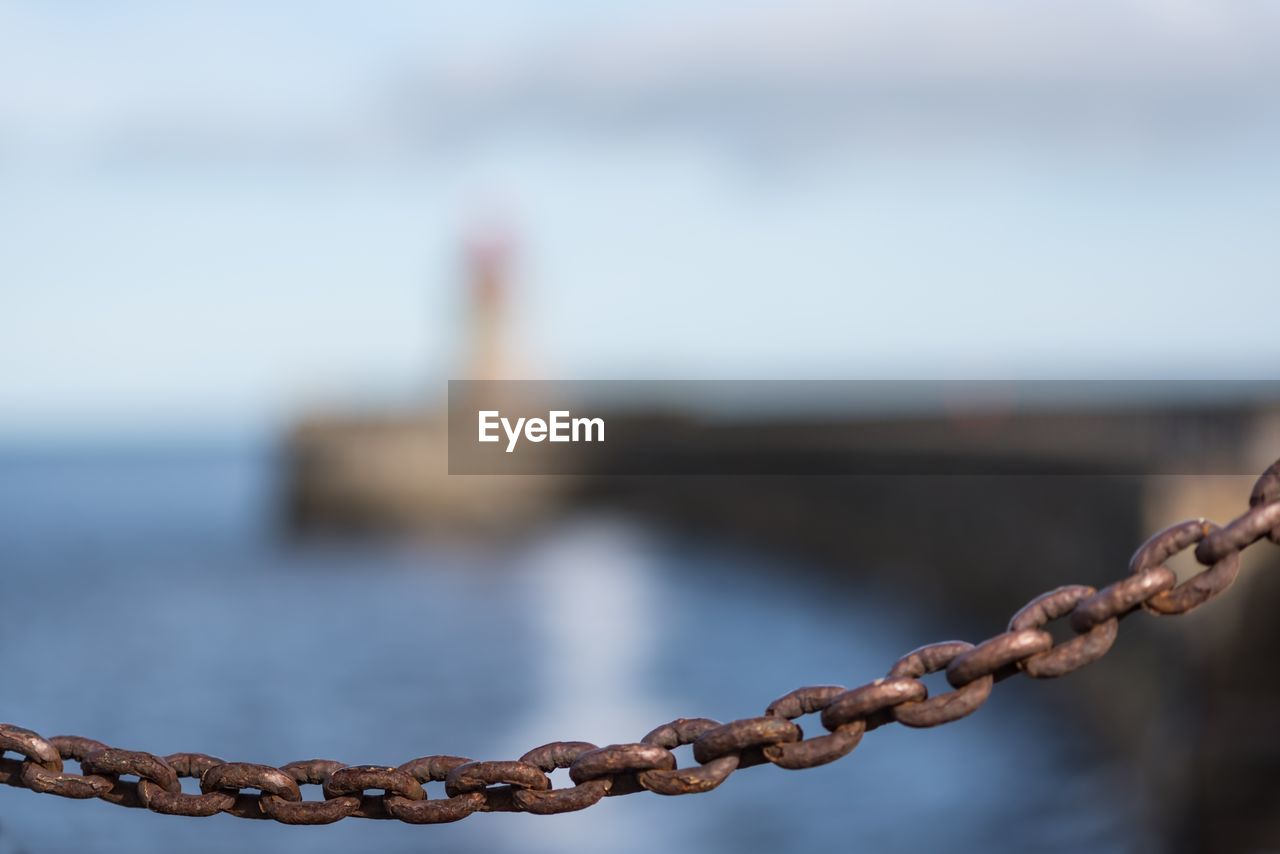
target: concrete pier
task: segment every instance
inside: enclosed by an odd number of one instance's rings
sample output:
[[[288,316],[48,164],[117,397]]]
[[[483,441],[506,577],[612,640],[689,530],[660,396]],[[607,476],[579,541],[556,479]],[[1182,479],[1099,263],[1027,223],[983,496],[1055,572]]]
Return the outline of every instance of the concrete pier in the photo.
[[[1154,455],[1180,452],[1178,437],[1214,435],[1210,446],[1233,457],[1216,461],[1222,471],[1260,471],[1280,453],[1280,416],[1275,408],[1248,406],[1155,412],[1167,441],[1153,445],[1148,432],[1154,413],[1130,410],[1094,413],[1073,427],[1074,444],[1039,442],[1033,424],[1021,444],[938,447],[939,425],[928,419],[901,419],[881,432],[824,424],[817,442],[813,423],[698,425],[696,420],[661,418],[672,429],[654,445],[684,455],[716,441],[715,431],[731,431],[734,447],[778,450],[797,446],[833,471],[847,470],[857,456],[914,447],[1004,474],[813,476],[623,476],[608,469],[631,470],[633,461],[599,456],[601,469],[570,476],[449,476],[445,422],[422,413],[319,419],[303,422],[289,437],[287,522],[294,534],[353,532],[418,537],[514,537],[541,522],[584,509],[626,511],[668,530],[778,554],[809,570],[802,583],[829,586],[833,597],[867,584],[890,592],[938,628],[936,640],[953,636],[976,640],[1002,631],[1010,615],[1032,596],[1065,583],[1104,585],[1124,576],[1128,556],[1150,533],[1188,517],[1228,521],[1244,509],[1253,475],[1096,474],[1100,456],[1121,471],[1163,470]],[[1211,605],[1176,621],[1137,617],[1124,623],[1121,640],[1105,662],[1068,680],[1037,686],[1051,701],[1069,707],[1070,722],[1145,774],[1136,796],[1150,803],[1173,804],[1184,825],[1169,831],[1188,850],[1247,850],[1280,836],[1280,734],[1268,722],[1280,704],[1280,688],[1267,678],[1280,651],[1280,623],[1271,618],[1280,596],[1280,549],[1251,551],[1237,586]],[[1036,475],[1047,468],[1068,471],[1088,460],[1092,475]],[[1184,555],[1172,564],[1184,577],[1196,568]]]

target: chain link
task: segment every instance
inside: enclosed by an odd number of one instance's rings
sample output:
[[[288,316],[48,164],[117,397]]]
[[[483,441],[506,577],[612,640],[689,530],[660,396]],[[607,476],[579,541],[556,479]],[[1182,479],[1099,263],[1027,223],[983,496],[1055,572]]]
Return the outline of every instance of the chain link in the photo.
[[[705,718],[679,719],[655,728],[639,742],[599,746],[584,742],[555,742],[537,747],[515,761],[475,761],[462,757],[437,755],[418,758],[396,767],[345,764],[334,760],[305,760],[280,767],[223,760],[199,753],[154,754],[120,749],[80,736],[45,737],[22,727],[0,723],[0,783],[73,799],[95,798],[165,814],[200,817],[218,814],[304,825],[329,824],[349,817],[396,820],[414,824],[454,822],[477,812],[510,811],[547,815],[584,809],[606,798],[645,790],[668,796],[714,790],[737,769],[768,763],[792,770],[827,764],[852,752],[866,732],[895,721],[911,727],[933,727],[963,718],[985,703],[997,681],[1020,673],[1038,679],[1062,677],[1105,656],[1117,638],[1119,621],[1139,609],[1158,615],[1182,615],[1210,601],[1231,586],[1240,571],[1242,550],[1265,538],[1280,545],[1280,460],[1257,480],[1244,513],[1223,527],[1201,519],[1184,521],[1155,535],[1134,552],[1128,576],[1100,590],[1082,584],[1060,587],[1032,599],[1011,618],[1006,631],[978,644],[952,640],[923,646],[900,658],[884,677],[852,689],[831,685],[799,688],[770,703],[763,716],[722,723]],[[1165,562],[1190,548],[1204,569],[1181,584]],[[943,670],[952,690],[931,697],[922,676]],[[1076,636],[1058,644],[1044,627],[1065,618]],[[826,734],[806,738],[797,718],[817,714]],[[679,768],[673,749],[691,744],[696,765]],[[554,789],[548,774],[566,768],[573,785]],[[324,800],[303,800],[300,785],[320,785]],[[200,795],[182,792],[180,778],[199,779]],[[428,797],[426,783],[444,783],[446,798]],[[81,773],[65,771],[64,760],[77,761]]]

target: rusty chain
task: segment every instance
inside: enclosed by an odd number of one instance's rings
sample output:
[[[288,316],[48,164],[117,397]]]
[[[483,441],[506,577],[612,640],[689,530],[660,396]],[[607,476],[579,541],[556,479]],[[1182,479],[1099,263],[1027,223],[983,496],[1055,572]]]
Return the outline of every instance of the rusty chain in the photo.
[[[94,798],[171,815],[207,817],[219,813],[291,824],[326,824],[352,817],[430,824],[457,821],[475,812],[512,811],[545,815],[585,809],[606,797],[648,791],[671,796],[714,790],[737,769],[768,763],[792,770],[827,764],[852,752],[866,732],[893,721],[912,727],[935,727],[970,715],[988,699],[995,682],[1019,673],[1037,679],[1061,677],[1103,657],[1116,640],[1119,621],[1140,608],[1156,615],[1183,615],[1227,590],[1239,573],[1242,550],[1265,538],[1280,545],[1280,464],[1278,460],[1256,482],[1246,511],[1224,527],[1199,518],[1176,524],[1148,539],[1131,558],[1128,576],[1100,590],[1084,585],[1061,586],[1030,601],[1011,618],[1006,631],[976,645],[958,640],[925,645],[900,658],[883,677],[851,690],[835,685],[802,687],[770,703],[762,716],[722,723],[705,718],[679,719],[658,727],[636,742],[599,747],[585,742],[555,742],[535,748],[514,761],[477,761],[449,755],[423,756],[396,767],[359,765],[316,759],[274,766],[224,760],[198,753],[153,754],[119,749],[77,735],[48,738],[14,725],[0,724],[0,783],[69,798]],[[1196,560],[1205,568],[1181,584],[1165,561],[1193,546]],[[952,690],[931,697],[922,676],[943,670]],[[826,734],[807,738],[795,719],[817,713]],[[1058,644],[1045,626],[1064,618],[1076,636]],[[696,766],[679,768],[673,749],[691,743]],[[550,772],[567,768],[572,786],[553,789]],[[324,800],[303,800],[300,785],[321,785]],[[426,783],[444,783],[446,798],[426,796]],[[183,792],[180,778],[199,779],[200,794]],[[79,763],[80,774],[65,770],[67,759]]]

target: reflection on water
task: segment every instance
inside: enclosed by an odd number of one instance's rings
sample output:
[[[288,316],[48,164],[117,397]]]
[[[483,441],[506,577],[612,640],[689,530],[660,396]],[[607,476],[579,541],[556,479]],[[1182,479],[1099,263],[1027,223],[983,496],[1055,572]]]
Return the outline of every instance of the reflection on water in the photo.
[[[758,714],[770,699],[801,684],[862,682],[883,672],[898,654],[932,637],[926,620],[871,594],[823,596],[823,584],[768,561],[668,539],[616,519],[573,519],[516,547],[283,546],[270,535],[271,465],[261,452],[8,455],[0,459],[0,546],[6,619],[0,622],[0,717],[52,735],[67,732],[159,753],[187,750],[274,764],[319,756],[351,762],[392,764],[432,752],[507,759],[550,740],[629,741],[675,716],[739,717]],[[301,851],[412,850],[435,844],[452,850],[595,851],[815,850],[824,844],[870,851],[918,849],[1127,850],[1137,846],[1125,807],[1123,773],[1110,767],[1063,761],[1075,746],[1052,710],[1037,706],[1027,692],[1010,691],[967,721],[937,731],[878,730],[842,763],[799,773],[766,767],[743,771],[714,793],[678,799],[638,794],[565,816],[478,815],[450,826],[414,827],[352,819],[326,828],[292,828],[228,818],[181,819],[5,789],[0,792],[0,851],[222,851],[235,846]]]

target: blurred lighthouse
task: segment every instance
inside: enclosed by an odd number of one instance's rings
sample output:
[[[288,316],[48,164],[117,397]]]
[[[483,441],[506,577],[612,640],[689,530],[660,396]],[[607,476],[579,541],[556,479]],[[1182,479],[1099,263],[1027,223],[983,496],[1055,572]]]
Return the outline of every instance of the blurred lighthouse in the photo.
[[[470,348],[466,374],[472,380],[512,379],[506,344],[509,301],[509,279],[514,242],[508,229],[494,226],[488,226],[476,231],[466,243],[466,258],[470,304],[469,333]]]

